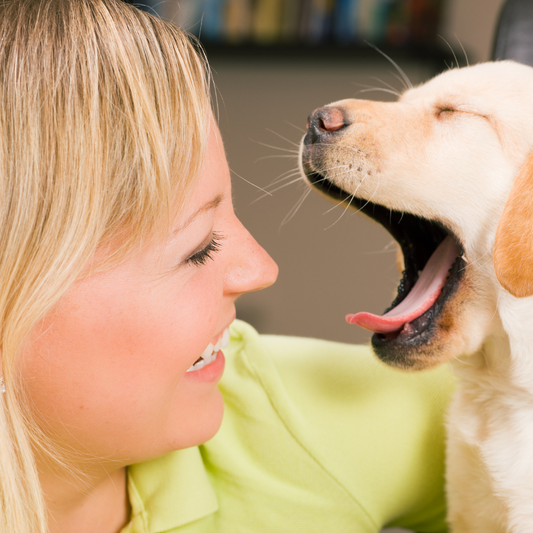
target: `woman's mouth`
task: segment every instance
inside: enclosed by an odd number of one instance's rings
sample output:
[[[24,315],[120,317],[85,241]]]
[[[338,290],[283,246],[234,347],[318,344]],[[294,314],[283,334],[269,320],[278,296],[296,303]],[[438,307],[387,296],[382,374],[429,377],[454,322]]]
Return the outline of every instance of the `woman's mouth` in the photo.
[[[229,328],[226,328],[215,344],[209,342],[209,344],[199,358],[195,362],[186,372],[192,372],[200,370],[216,360],[218,352],[222,349],[224,349],[229,345],[230,335]]]

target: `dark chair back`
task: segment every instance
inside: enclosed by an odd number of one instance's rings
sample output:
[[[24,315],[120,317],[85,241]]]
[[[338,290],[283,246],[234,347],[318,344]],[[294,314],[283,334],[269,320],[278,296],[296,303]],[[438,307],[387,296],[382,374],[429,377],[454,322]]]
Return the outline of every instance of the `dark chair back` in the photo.
[[[496,60],[511,59],[521,63],[533,66],[533,0],[507,0],[502,9],[496,31],[494,41],[492,58]]]

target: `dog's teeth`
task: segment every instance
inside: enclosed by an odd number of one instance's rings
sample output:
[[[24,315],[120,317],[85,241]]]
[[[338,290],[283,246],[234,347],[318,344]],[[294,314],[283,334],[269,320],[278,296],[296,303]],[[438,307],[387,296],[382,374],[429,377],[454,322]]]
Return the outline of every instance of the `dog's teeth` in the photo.
[[[468,263],[468,259],[466,257],[464,253],[461,257],[464,261],[466,263]]]

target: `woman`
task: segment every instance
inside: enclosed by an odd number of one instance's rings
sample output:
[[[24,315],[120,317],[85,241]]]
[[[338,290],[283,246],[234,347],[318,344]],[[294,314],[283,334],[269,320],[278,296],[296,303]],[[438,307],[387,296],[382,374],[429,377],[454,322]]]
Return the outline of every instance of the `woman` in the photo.
[[[231,203],[231,187],[220,134],[209,109],[209,74],[202,58],[183,32],[117,0],[20,0],[3,2],[0,13],[0,237],[2,244],[0,264],[1,355],[4,390],[0,397],[0,529],[1,533],[96,532],[376,531],[388,522],[428,531],[444,531],[442,483],[442,415],[451,385],[446,372],[409,376],[384,368],[372,359],[367,349],[301,339],[263,338],[238,320],[233,326],[224,378],[218,387],[225,365],[223,352],[235,314],[234,302],[240,294],[269,286],[276,279],[277,267],[236,218]]]

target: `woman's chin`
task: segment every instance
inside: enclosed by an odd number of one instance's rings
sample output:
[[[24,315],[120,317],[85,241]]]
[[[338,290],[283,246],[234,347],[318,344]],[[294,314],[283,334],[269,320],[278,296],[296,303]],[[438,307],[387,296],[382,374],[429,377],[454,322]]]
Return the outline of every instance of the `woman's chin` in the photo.
[[[214,382],[210,390],[198,392],[198,381],[187,380],[190,386],[182,398],[187,398],[188,412],[185,417],[180,416],[180,420],[173,424],[171,428],[176,438],[172,444],[172,449],[175,450],[200,445],[214,437],[218,431],[222,422],[224,410],[224,402],[222,394]],[[179,432],[175,432],[175,428],[179,428]]]

